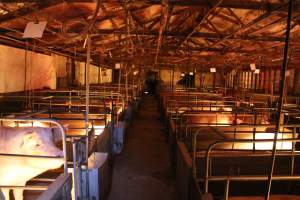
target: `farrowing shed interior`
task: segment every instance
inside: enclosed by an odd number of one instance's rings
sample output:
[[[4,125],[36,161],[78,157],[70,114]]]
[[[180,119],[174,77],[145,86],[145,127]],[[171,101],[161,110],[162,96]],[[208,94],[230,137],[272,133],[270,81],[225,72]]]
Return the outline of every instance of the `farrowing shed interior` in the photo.
[[[270,200],[299,199],[300,163],[300,120],[300,2],[295,0],[78,0],[1,0],[0,6],[0,200],[63,199],[131,200],[148,199],[209,200],[230,199],[234,200],[263,199]]]

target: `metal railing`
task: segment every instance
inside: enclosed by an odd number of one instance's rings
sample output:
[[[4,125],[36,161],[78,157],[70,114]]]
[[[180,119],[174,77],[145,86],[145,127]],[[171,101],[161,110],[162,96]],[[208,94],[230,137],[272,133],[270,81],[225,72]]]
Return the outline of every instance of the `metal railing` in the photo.
[[[211,153],[215,147],[219,145],[239,143],[242,144],[249,143],[247,144],[264,143],[273,143],[274,139],[255,139],[255,128],[262,127],[274,128],[274,125],[254,125],[250,126],[241,126],[243,127],[248,127],[254,129],[254,139],[229,139],[219,140],[212,143],[209,146],[205,151],[205,155],[204,159],[205,161],[204,176],[202,179],[197,177],[197,168],[196,164],[197,152],[197,137],[201,134],[199,129],[194,136],[193,145],[192,161],[193,177],[198,181],[204,181],[204,189],[205,193],[208,193],[208,187],[209,181],[225,181],[224,199],[227,200],[229,195],[229,187],[231,181],[261,181],[268,180],[268,175],[221,175],[215,176],[211,175],[210,170],[212,169],[211,158]],[[295,145],[298,142],[300,142],[300,139],[294,137],[299,134],[295,130],[300,127],[300,125],[284,125],[283,128],[292,129],[292,131],[286,132],[279,132],[282,133],[292,134],[292,138],[280,139],[277,140],[277,143],[284,142],[292,142],[292,148],[288,149],[278,150],[276,156],[291,156],[291,164],[290,175],[277,175],[272,178],[272,180],[300,180],[300,175],[295,175],[294,172],[295,156],[300,156],[300,152],[296,152]],[[248,154],[245,154],[245,150],[239,149],[232,149],[232,150],[226,149],[220,151],[231,151],[244,152],[243,154],[236,154],[232,155],[228,153],[224,155],[219,155],[222,157],[234,156],[247,157],[272,156],[271,152],[266,150],[258,150],[252,151],[251,149],[247,150]],[[235,128],[241,127],[239,126],[235,126]],[[203,152],[203,150],[200,151]]]

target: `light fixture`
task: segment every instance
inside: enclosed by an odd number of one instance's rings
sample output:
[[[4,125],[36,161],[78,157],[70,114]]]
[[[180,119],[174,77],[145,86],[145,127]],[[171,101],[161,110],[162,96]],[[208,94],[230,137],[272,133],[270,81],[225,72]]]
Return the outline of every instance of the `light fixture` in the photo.
[[[255,74],[259,74],[260,73],[260,69],[255,69],[254,72]]]
[[[190,77],[191,76],[194,75],[194,72],[189,72]]]
[[[31,22],[27,23],[27,25],[26,26],[23,34],[23,38],[42,38],[43,33],[45,29],[47,22],[45,21],[40,21],[42,22],[36,21],[38,22]]]
[[[255,71],[256,70],[256,66],[255,63],[251,63],[250,66],[251,71]]]
[[[216,68],[210,68],[210,72],[212,73],[216,73]]]
[[[185,73],[183,71],[181,74],[181,77],[184,77],[185,75]]]
[[[140,72],[137,70],[132,73],[135,75],[136,75]]]
[[[135,67],[134,63],[132,66],[133,70]]]
[[[121,64],[120,63],[116,63],[115,65],[115,69],[120,69],[121,68]]]

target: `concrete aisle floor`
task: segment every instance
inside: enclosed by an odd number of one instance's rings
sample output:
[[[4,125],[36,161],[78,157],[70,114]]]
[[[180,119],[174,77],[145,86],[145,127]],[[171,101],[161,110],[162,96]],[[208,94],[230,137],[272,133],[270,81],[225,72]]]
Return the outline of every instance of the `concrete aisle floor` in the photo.
[[[159,114],[157,108],[157,103],[154,97],[150,96],[146,96],[142,98],[140,107],[136,116],[132,124],[127,131],[126,143],[122,153],[116,157],[114,169],[112,188],[109,200],[176,200],[175,184],[171,174],[171,169],[167,146],[164,135],[161,129],[163,128],[162,122],[159,119]]]

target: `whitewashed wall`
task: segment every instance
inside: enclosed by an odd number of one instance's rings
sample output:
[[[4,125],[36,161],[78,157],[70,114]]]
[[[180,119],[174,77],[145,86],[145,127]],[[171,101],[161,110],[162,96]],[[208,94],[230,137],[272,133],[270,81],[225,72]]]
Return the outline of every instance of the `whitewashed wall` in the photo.
[[[15,92],[27,90],[49,88],[56,89],[56,82],[57,78],[67,78],[69,72],[70,74],[70,69],[68,69],[68,62],[72,62],[66,57],[57,55],[56,54],[48,55],[27,51],[27,62],[25,65],[25,57],[26,51],[21,49],[0,45],[0,93]],[[108,83],[112,81],[112,70],[102,68],[102,73],[99,73],[98,66],[91,65],[90,72],[90,84],[97,84],[101,82],[104,83]],[[84,86],[85,78],[85,62],[76,62],[76,79],[79,84]],[[100,78],[100,74],[103,76]]]
[[[102,83],[111,83],[112,81],[112,71],[113,70],[109,69],[102,68],[101,72],[102,70]]]
[[[56,77],[61,78],[67,77],[68,76],[67,72],[68,73],[67,65],[68,61],[68,58],[66,57],[54,54],[52,55],[53,59],[53,63],[55,67],[56,71]]]
[[[45,87],[55,89],[56,87],[56,76],[55,59],[51,56],[31,52],[27,50],[27,65],[25,65],[25,54],[25,50],[0,45],[0,93],[13,92],[22,91],[25,89],[41,89]],[[26,73],[25,72],[25,66],[27,66]],[[26,74],[26,83],[25,82],[25,74]]]
[[[93,65],[90,65],[90,84],[97,84],[101,82],[101,77],[102,79],[102,83],[110,83],[112,80],[112,70],[103,68],[102,69],[100,75],[99,72],[100,72],[97,66]],[[77,62],[75,63],[76,67],[76,79],[80,86],[85,84],[85,63],[83,62]],[[99,76],[101,75],[102,77]]]

